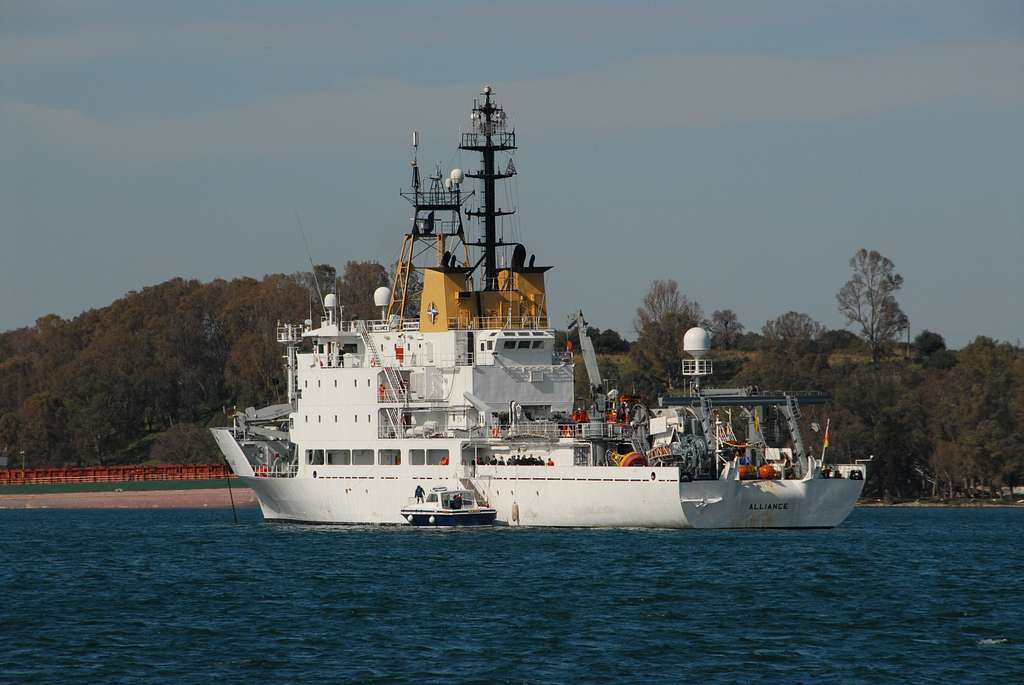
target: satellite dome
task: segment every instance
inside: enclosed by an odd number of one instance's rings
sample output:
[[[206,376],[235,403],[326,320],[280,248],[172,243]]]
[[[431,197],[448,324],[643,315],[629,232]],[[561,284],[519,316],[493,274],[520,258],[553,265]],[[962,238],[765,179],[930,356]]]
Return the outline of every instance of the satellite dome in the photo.
[[[455,168],[451,170],[449,178],[454,185],[458,185],[462,183],[464,179],[464,175],[463,171],[459,168]]]
[[[381,286],[374,291],[373,297],[375,306],[384,307],[389,304],[391,296],[391,289],[385,286]]]
[[[684,351],[693,357],[699,359],[703,357],[710,348],[710,335],[706,330],[700,327],[692,327],[684,334]]]
[[[325,296],[324,301],[324,309],[334,309],[337,305],[337,298],[335,294],[330,293]]]

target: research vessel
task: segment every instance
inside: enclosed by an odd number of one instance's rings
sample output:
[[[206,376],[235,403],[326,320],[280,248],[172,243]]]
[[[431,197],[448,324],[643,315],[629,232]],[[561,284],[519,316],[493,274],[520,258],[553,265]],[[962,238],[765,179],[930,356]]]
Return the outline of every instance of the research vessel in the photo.
[[[265,520],[294,522],[409,525],[407,506],[415,492],[468,492],[475,504],[493,510],[497,525],[547,526],[705,528],[835,527],[848,516],[864,485],[865,462],[829,467],[804,444],[800,428],[801,405],[827,399],[815,393],[771,393],[752,388],[719,389],[704,387],[713,372],[708,332],[696,327],[686,333],[683,372],[691,381],[687,394],[650,405],[607,385],[600,375],[581,312],[571,322],[579,332],[580,355],[556,346],[545,279],[550,266],[538,265],[521,240],[508,238],[498,227],[516,208],[499,204],[496,185],[515,176],[516,131],[488,85],[472,107],[468,129],[460,134],[459,149],[481,157],[477,169],[420,176],[417,132],[413,134],[412,182],[403,195],[414,208],[391,286],[375,292],[378,320],[347,319],[333,292],[322,298],[322,315],[299,324],[281,323],[276,329],[287,377],[287,403],[235,412],[233,426],[212,431],[234,474],[255,491]],[[574,396],[574,358],[583,358],[593,391],[585,404]],[[479,189],[464,189],[471,178]]]

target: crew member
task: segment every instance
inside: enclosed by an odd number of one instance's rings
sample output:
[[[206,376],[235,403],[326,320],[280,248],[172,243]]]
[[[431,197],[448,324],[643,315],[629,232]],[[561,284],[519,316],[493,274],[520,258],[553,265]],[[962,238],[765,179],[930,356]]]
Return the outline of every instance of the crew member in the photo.
[[[414,494],[417,503],[423,503],[424,499],[424,495],[425,493],[421,485],[417,485]]]

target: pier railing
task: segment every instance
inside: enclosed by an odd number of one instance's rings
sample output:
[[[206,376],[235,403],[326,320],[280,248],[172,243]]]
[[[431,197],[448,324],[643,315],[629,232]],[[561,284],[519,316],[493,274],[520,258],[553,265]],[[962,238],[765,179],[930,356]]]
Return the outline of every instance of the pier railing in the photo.
[[[0,485],[101,483],[135,481],[181,481],[222,479],[234,476],[225,464],[202,464],[196,465],[111,466],[107,467],[57,468],[37,469],[0,469]]]

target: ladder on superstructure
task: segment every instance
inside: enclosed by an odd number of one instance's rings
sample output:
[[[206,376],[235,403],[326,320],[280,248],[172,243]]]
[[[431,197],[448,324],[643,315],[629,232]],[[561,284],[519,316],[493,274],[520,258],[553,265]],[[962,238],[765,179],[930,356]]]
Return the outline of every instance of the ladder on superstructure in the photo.
[[[380,368],[384,375],[386,383],[385,387],[386,391],[385,400],[400,402],[406,397],[401,377],[394,367],[385,364],[383,358],[378,352],[374,338],[364,321],[356,321],[356,328],[366,349],[369,353],[372,366]],[[402,438],[400,417],[397,408],[389,407],[384,409],[393,436]]]

